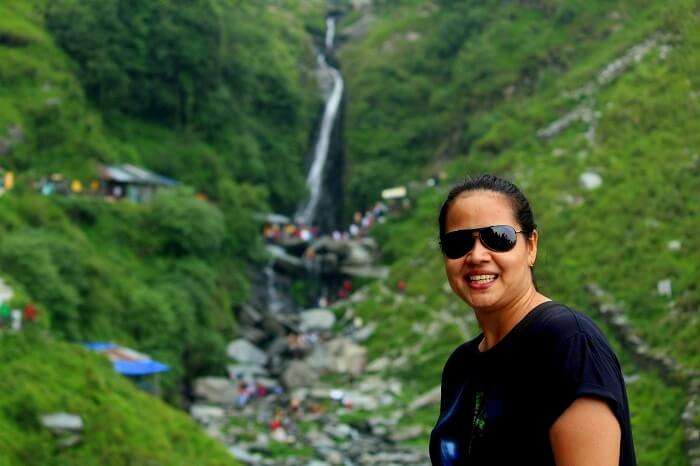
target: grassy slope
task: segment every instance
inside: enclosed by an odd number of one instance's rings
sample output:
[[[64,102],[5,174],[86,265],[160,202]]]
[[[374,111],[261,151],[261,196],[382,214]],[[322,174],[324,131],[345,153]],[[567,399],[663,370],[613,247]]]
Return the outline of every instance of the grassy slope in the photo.
[[[512,98],[492,97],[466,114],[455,113],[469,108],[470,89],[488,85],[486,81],[462,82],[465,96],[435,112],[433,128],[444,140],[468,141],[445,167],[451,181],[470,173],[496,172],[514,179],[532,200],[541,232],[538,281],[545,294],[587,312],[592,306],[582,286],[595,280],[620,300],[634,325],[656,350],[668,353],[690,367],[700,368],[697,269],[698,230],[700,223],[697,201],[700,140],[697,98],[700,63],[697,8],[689,1],[659,4],[647,4],[644,8],[616,7],[618,15],[597,14],[594,28],[610,29],[612,21],[623,25],[604,33],[573,34],[578,39],[567,56],[567,70],[555,70],[544,65],[539,80],[527,87],[515,78],[516,91]],[[467,309],[446,291],[437,244],[435,218],[446,187],[420,194],[416,208],[406,217],[378,228],[376,233],[393,271],[389,283],[406,279],[409,297],[401,301],[375,287],[370,299],[355,310],[366,319],[391,322],[391,326],[380,331],[370,341],[371,354],[410,355],[407,367],[386,373],[399,375],[408,385],[407,400],[437,384],[442,363],[457,344],[478,331]],[[382,142],[378,134],[354,135],[352,125],[368,101],[381,109],[362,116],[381,129],[382,112],[392,110],[392,101],[381,101],[383,85],[373,73],[398,67],[394,74],[416,82],[424,77],[409,74],[405,49],[393,55],[378,47],[388,36],[400,37],[408,31],[421,31],[429,41],[431,23],[421,7],[408,5],[380,16],[374,33],[345,52],[349,91],[361,99],[349,109],[349,151],[370,137]],[[665,386],[656,373],[640,371],[626,353],[619,349],[626,373],[640,373],[641,378],[628,386],[639,462],[643,465],[686,464],[679,418],[686,398],[681,388]],[[591,80],[604,65],[657,30],[671,32],[670,51],[664,60],[658,48],[591,99],[593,108],[600,113],[595,146],[590,147],[583,136],[587,125],[578,123],[550,141],[539,140],[535,132],[579,104],[565,94]],[[514,47],[502,41],[505,36],[488,30],[473,41],[481,47],[489,40],[491,74],[504,77],[496,89],[502,90],[513,76],[507,67],[499,74],[498,60]],[[579,174],[592,168],[603,176],[602,188],[588,192],[579,185]],[[434,408],[415,413],[412,419],[429,427],[435,418]],[[660,296],[656,291],[657,280],[672,278],[673,296]],[[417,47],[410,60],[423,61],[419,42],[403,42],[403,48]],[[681,240],[681,251],[670,251],[666,245],[671,239]],[[579,206],[569,205],[566,194],[583,198]],[[417,164],[400,168],[401,173],[424,170]],[[464,125],[443,126],[447,114],[449,121],[465,120]],[[356,75],[347,60],[363,64]],[[403,136],[396,147],[410,146],[412,141]],[[397,165],[387,175],[401,181]],[[421,154],[424,160],[434,160],[435,152]],[[359,155],[353,162],[363,169]],[[554,41],[572,38],[553,35]],[[464,76],[474,71],[462,67]]]
[[[0,462],[3,466],[76,465],[203,465],[218,466],[238,464],[219,443],[205,436],[198,425],[183,413],[177,412],[161,401],[140,391],[129,381],[115,373],[106,359],[74,345],[48,339],[36,332],[20,335],[3,335],[0,339],[0,389],[4,395],[0,398],[0,448],[3,452]],[[39,415],[62,411],[80,415],[85,425],[81,443],[68,449],[59,449],[52,434],[39,424]]]
[[[20,307],[30,300],[40,305],[40,326],[58,340],[111,340],[143,350],[173,367],[162,379],[169,399],[176,402],[183,378],[223,370],[224,344],[234,329],[232,306],[246,298],[248,286],[245,268],[259,254],[257,228],[249,214],[267,209],[270,191],[241,175],[250,151],[256,152],[255,137],[271,139],[277,128],[253,114],[245,115],[246,131],[234,131],[232,141],[217,147],[197,134],[152,121],[102,113],[86,97],[77,76],[77,67],[45,30],[41,0],[30,2],[11,0],[0,5],[0,138],[7,139],[10,126],[20,125],[23,135],[3,158],[2,166],[18,173],[17,189],[0,198],[0,261],[4,277],[18,294],[14,304]],[[236,464],[180,412],[141,392],[108,368],[106,362],[62,342],[0,336],[0,354],[3,374],[0,419],[1,465],[50,464]],[[105,203],[86,198],[48,198],[29,192],[29,181],[54,171],[77,177],[92,177],[95,161],[139,163],[176,178],[223,201],[221,206],[195,201],[190,191],[145,206]],[[269,37],[269,42],[255,47],[271,47],[292,81],[310,71],[291,62],[314,63],[311,54],[301,57],[298,49],[310,46],[305,27],[318,29],[323,22],[318,1],[300,3],[284,1],[266,7],[267,23],[283,33],[257,32]],[[82,444],[56,455],[49,434],[36,426],[35,414],[59,409],[81,413],[88,427]],[[290,150],[288,160],[302,160],[318,99],[315,84],[310,80],[294,84],[303,94],[302,118],[292,132],[286,127],[286,141],[299,145],[300,151]],[[223,164],[222,154],[242,167]],[[303,167],[299,164],[296,179],[303,181]],[[296,177],[285,172],[290,184]]]

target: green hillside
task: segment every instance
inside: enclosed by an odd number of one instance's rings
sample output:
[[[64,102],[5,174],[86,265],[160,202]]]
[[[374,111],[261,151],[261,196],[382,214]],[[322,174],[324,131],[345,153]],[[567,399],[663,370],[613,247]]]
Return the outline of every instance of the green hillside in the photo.
[[[116,374],[106,359],[76,346],[51,340],[33,331],[30,335],[6,335],[0,338],[0,385],[3,395],[0,399],[0,447],[3,453],[0,465],[84,465],[205,465],[218,466],[238,464],[219,443],[199,433],[200,428],[185,414],[179,412],[157,399],[137,389],[131,382]],[[40,424],[40,416],[61,411],[80,415],[84,425],[80,443],[69,448],[60,448],[60,440]]]
[[[584,285],[598,283],[622,306],[629,321],[655,353],[669,355],[691,370],[700,370],[700,347],[698,247],[700,174],[700,115],[698,111],[700,18],[695,2],[525,2],[403,2],[377,2],[368,34],[346,45],[342,55],[350,96],[346,128],[350,175],[348,205],[359,208],[376,198],[379,189],[445,172],[448,182],[416,194],[414,211],[375,230],[391,272],[388,287],[404,279],[408,297],[400,298],[376,285],[356,311],[366,320],[392,323],[370,339],[372,355],[409,356],[410,365],[383,375],[400,377],[413,388],[405,397],[409,400],[438,384],[441,366],[456,345],[479,332],[470,311],[447,289],[437,242],[437,212],[449,185],[469,174],[492,172],[515,180],[532,201],[541,238],[536,277],[544,294],[588,313],[601,324],[621,355],[626,374],[640,376],[628,386],[639,465],[687,464],[680,416],[688,399],[685,386],[664,382],[659,373],[641,368],[604,325]],[[586,190],[580,179],[586,171],[600,175],[602,186]],[[415,421],[431,427],[437,414],[432,407],[415,414]],[[571,118],[556,135],[544,130],[568,113]],[[671,280],[671,295],[656,287],[661,280]],[[361,15],[348,15],[347,27]]]
[[[249,270],[264,258],[254,213],[292,210],[304,192],[304,165],[309,139],[321,104],[313,71],[312,36],[323,29],[323,1],[242,3],[235,0],[167,1],[156,2],[11,0],[0,3],[0,168],[15,173],[15,187],[0,198],[0,270],[17,295],[12,305],[37,304],[40,327],[58,341],[113,341],[142,351],[172,367],[162,380],[163,397],[178,407],[192,379],[198,375],[224,373],[225,345],[236,329],[232,311],[249,297]],[[165,404],[144,395],[85,352],[58,342],[5,337],[3,330],[0,341],[4,373],[3,393],[0,426],[3,445],[13,446],[2,464],[232,464],[231,456],[205,438],[200,429]],[[88,184],[97,174],[98,164],[136,164],[180,181],[180,187],[158,194],[150,204],[112,203],[91,195],[41,196],[34,183],[54,173]],[[79,446],[61,453],[56,460],[46,432],[36,427],[35,414],[46,410],[83,412],[90,431]]]

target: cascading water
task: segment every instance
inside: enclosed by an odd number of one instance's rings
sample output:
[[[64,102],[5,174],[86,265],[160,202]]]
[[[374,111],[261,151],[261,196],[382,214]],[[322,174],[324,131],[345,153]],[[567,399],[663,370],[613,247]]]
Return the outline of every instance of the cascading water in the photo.
[[[315,145],[313,162],[307,177],[307,184],[310,194],[308,201],[298,211],[295,217],[297,222],[309,225],[313,223],[316,218],[318,204],[322,194],[323,174],[329,149],[331,134],[341,102],[344,84],[340,71],[327,64],[325,53],[319,53],[317,59],[320,72],[329,76],[332,83],[331,91],[326,97],[325,106],[317,141]],[[326,20],[327,27],[325,41],[326,54],[332,52],[333,48],[335,32],[335,18],[329,16]]]

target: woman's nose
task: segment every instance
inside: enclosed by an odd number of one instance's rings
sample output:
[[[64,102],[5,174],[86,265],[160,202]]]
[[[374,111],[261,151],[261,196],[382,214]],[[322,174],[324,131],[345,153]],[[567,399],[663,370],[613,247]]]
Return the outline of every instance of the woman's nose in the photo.
[[[481,263],[490,260],[490,251],[482,245],[480,238],[477,237],[474,246],[471,251],[469,255],[468,260],[473,263]]]

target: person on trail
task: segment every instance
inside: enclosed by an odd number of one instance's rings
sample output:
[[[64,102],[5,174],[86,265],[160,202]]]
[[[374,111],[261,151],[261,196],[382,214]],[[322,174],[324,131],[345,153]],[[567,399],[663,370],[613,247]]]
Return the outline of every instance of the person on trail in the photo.
[[[587,316],[542,294],[536,286],[533,269],[537,256],[539,234],[529,202],[518,188],[508,181],[489,174],[468,179],[453,188],[445,199],[438,217],[440,243],[447,279],[453,292],[472,308],[482,332],[473,339],[462,344],[450,355],[442,371],[440,413],[430,437],[429,454],[433,465],[448,466],[510,465],[627,466],[636,465],[627,396],[619,362],[602,333]]]

